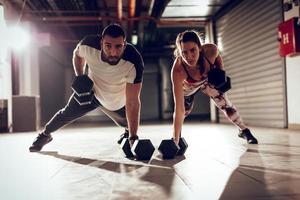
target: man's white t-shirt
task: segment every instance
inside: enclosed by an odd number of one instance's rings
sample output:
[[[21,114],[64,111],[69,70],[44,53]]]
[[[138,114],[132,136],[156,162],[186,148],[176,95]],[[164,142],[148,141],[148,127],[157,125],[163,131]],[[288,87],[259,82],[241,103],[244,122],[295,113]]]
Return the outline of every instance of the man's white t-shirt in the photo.
[[[116,65],[111,65],[101,60],[101,52],[100,41],[101,37],[97,35],[92,35],[84,38],[79,44],[79,56],[83,57],[86,61],[88,66],[89,71],[88,76],[93,80],[94,84],[93,88],[97,99],[103,106],[109,110],[114,111],[119,109],[125,106],[126,97],[125,92],[127,82],[133,84],[142,82],[143,73],[144,65],[143,60],[140,54],[133,45],[127,44],[121,59]]]

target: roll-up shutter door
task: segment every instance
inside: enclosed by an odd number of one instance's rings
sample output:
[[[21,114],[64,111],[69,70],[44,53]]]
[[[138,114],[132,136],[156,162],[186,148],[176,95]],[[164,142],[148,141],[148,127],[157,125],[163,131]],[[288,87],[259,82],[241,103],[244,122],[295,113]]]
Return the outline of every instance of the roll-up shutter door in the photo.
[[[277,30],[277,26],[282,21],[281,0],[266,0],[262,1],[254,0],[244,0],[230,11],[223,16],[216,20],[216,29],[217,43],[220,49],[226,71],[232,79],[232,88],[228,93],[229,98],[237,108],[246,124],[253,125],[271,127],[286,127],[286,120],[285,69],[284,60],[278,56]],[[219,112],[219,118],[221,123],[228,122],[223,113]]]

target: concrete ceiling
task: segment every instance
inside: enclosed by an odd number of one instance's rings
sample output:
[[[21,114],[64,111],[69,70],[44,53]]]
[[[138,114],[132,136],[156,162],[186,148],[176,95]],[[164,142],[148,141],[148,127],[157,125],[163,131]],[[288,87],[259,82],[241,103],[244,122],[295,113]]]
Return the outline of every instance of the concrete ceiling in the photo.
[[[166,27],[183,27],[181,28],[194,27],[203,28],[208,21],[223,7],[232,0],[87,0],[0,0],[0,3],[4,5],[6,9],[6,19],[12,23],[17,20],[21,22],[28,21],[35,24],[42,31],[52,32],[58,41],[71,42],[76,42],[81,39],[84,35],[99,33],[103,27],[112,22],[119,22],[125,27],[129,41],[133,33],[137,34],[143,41],[148,38],[150,42],[157,40],[156,36],[157,34],[156,30],[159,28],[166,31]],[[197,12],[199,9],[199,15]]]

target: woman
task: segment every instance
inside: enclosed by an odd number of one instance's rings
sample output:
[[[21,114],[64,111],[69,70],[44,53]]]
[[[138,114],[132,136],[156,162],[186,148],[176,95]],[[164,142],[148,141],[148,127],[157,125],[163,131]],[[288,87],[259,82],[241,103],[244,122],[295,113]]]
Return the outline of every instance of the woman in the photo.
[[[194,95],[200,90],[211,98],[219,109],[221,109],[229,120],[238,127],[240,131],[238,136],[247,140],[248,144],[257,144],[258,142],[244,123],[236,109],[231,103],[226,95],[219,91],[212,85],[208,83],[207,76],[210,69],[215,68],[219,68],[224,70],[222,59],[215,44],[207,44],[201,45],[200,39],[198,33],[192,30],[190,31],[185,31],[177,36],[175,54],[176,58],[174,62],[171,74],[173,87],[173,92],[175,105],[173,119],[173,140],[178,145],[181,134],[182,125],[186,116],[191,112],[193,107]]]

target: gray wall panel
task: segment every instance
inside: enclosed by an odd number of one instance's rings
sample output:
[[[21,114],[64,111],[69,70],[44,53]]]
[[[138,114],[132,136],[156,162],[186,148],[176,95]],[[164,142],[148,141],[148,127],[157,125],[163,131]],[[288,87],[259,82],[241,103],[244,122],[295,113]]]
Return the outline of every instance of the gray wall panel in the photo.
[[[245,122],[250,125],[273,127],[286,127],[287,124],[286,113],[285,69],[283,60],[278,56],[277,26],[282,21],[281,0],[270,0],[262,1],[252,0],[242,1],[242,2],[223,16],[216,20],[217,43],[220,49],[223,59],[226,71],[232,79],[232,88],[228,93],[229,98],[237,108]],[[219,116],[220,122],[224,123],[228,122],[222,112],[219,112]]]

